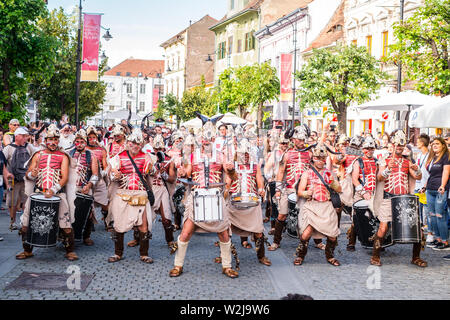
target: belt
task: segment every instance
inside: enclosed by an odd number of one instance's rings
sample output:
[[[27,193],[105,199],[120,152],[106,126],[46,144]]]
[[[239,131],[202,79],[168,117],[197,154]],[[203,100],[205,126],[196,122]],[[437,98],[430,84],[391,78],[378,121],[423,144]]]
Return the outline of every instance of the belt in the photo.
[[[398,195],[392,194],[385,191],[384,191],[383,195],[383,199],[389,199],[395,196],[399,196]]]

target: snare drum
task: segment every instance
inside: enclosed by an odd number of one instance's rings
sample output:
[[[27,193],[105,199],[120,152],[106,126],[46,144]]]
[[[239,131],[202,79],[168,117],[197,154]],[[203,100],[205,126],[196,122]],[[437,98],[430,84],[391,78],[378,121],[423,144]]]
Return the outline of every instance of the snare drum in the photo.
[[[288,235],[294,238],[298,237],[297,229],[298,223],[298,217],[299,209],[297,205],[297,196],[295,192],[288,195],[288,214],[286,222],[286,230]]]
[[[26,243],[33,246],[46,248],[56,246],[59,227],[58,215],[61,198],[55,196],[48,198],[41,194],[30,195],[30,213],[29,226],[27,232]]]
[[[260,203],[259,197],[256,194],[252,193],[248,193],[244,194],[238,193],[239,194],[232,195],[231,198],[231,204],[235,207],[239,209],[246,209],[254,207],[259,205]]]
[[[416,243],[420,242],[421,236],[420,232],[421,232],[419,216],[419,200],[417,196],[407,194],[405,195],[395,196],[391,197],[392,217],[392,229],[393,241],[396,243]]]
[[[206,189],[198,188],[193,191],[193,204],[194,222],[214,222],[223,220],[223,198],[221,192],[218,188],[214,188]]]
[[[82,234],[90,213],[91,211],[92,204],[95,199],[91,196],[86,194],[76,193],[76,198],[74,202],[75,206],[75,221],[72,226],[74,233],[74,237],[75,241],[82,241]]]
[[[373,248],[373,237],[378,230],[380,222],[376,217],[374,217],[372,212],[369,208],[368,202],[364,199],[358,201],[354,203],[353,207],[355,211],[353,218],[356,233],[361,244],[365,248]],[[382,244],[383,248],[393,245],[391,233],[391,226],[388,222],[388,230]]]

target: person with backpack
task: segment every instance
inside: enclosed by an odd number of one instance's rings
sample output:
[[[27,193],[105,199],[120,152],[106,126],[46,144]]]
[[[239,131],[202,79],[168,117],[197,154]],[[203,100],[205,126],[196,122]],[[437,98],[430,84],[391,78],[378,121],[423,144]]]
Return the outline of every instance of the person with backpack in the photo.
[[[7,205],[9,209],[11,221],[10,226],[10,230],[17,230],[18,226],[16,223],[16,213],[21,204],[26,202],[24,179],[27,169],[25,165],[34,151],[34,147],[30,144],[27,143],[29,133],[26,128],[21,127],[14,131],[14,142],[6,146],[3,150],[4,155],[6,159],[7,169],[12,175],[15,178],[6,180],[7,198]]]

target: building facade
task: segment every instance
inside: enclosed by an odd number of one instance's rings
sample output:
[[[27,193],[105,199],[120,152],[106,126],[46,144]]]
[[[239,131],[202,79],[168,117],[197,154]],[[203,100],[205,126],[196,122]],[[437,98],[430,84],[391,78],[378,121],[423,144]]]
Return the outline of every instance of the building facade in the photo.
[[[163,75],[164,87],[164,91],[168,94],[172,94],[181,99],[185,90],[201,85],[203,78],[207,86],[212,86],[214,69],[214,55],[210,54],[214,52],[214,33],[208,29],[218,21],[207,15],[168,40],[164,42],[161,46],[164,50],[165,65],[166,65]]]

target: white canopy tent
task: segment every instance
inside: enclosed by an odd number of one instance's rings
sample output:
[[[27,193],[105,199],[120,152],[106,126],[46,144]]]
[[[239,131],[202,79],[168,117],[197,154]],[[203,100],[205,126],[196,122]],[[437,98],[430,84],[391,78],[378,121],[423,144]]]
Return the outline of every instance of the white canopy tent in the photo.
[[[370,101],[361,105],[357,106],[356,109],[363,110],[373,110],[396,111],[410,111],[420,107],[420,106],[432,103],[438,100],[439,98],[422,94],[416,91],[411,90],[409,91],[405,91],[398,93],[391,93],[384,95],[378,99]]]
[[[409,126],[419,128],[450,128],[450,96],[446,96],[445,98],[439,99],[433,103],[425,105],[421,107],[416,109],[410,113],[409,118]]]

